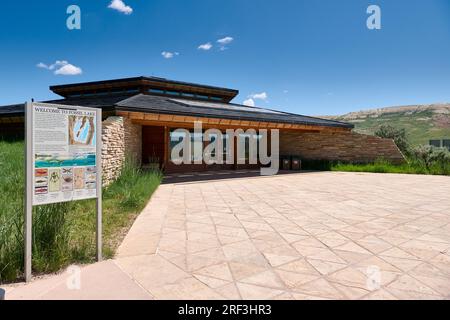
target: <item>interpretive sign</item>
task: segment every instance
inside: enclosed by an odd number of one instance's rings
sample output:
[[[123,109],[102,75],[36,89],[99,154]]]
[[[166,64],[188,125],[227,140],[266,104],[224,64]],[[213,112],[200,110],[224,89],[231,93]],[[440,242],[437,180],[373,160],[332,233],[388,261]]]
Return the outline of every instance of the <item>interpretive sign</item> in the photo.
[[[33,205],[38,205],[94,198],[98,197],[96,191],[98,186],[97,177],[97,156],[96,152],[97,138],[96,122],[97,118],[97,110],[85,108],[71,108],[54,106],[46,104],[33,103],[32,108],[33,116],[33,150],[32,154],[33,166]]]
[[[97,259],[101,260],[101,222],[102,218],[101,195],[102,188],[101,147],[101,109],[31,102],[26,104],[25,108],[26,120],[26,184],[25,241],[25,275],[27,282],[31,276],[31,238],[32,210],[33,206],[88,199],[97,199]]]

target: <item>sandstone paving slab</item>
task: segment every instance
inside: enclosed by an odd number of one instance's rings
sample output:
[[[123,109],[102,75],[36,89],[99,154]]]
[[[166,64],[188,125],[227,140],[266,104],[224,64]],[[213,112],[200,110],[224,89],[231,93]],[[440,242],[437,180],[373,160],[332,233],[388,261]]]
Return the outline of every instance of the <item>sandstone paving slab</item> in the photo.
[[[113,260],[109,260],[103,262],[87,266],[74,266],[70,267],[64,272],[53,276],[36,279],[31,283],[18,285],[11,291],[7,293],[7,300],[82,300],[150,300],[155,298],[152,295],[136,282],[127,274],[120,269]],[[79,269],[79,278],[76,277]]]
[[[260,299],[387,299],[448,299],[450,295],[450,202],[448,195],[450,184],[448,177],[408,175],[328,172],[313,172],[286,175],[165,184],[161,185],[134,224],[121,245],[114,260],[82,267],[83,289],[79,292],[66,290],[67,275],[57,275],[34,280],[31,284],[7,286],[7,298],[26,299]]]

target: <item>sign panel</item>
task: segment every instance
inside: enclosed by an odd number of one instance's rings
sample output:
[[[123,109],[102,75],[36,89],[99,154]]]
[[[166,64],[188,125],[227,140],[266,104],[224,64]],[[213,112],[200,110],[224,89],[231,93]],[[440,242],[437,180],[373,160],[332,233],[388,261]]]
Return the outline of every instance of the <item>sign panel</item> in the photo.
[[[31,281],[32,271],[32,215],[33,206],[47,204],[77,200],[96,198],[96,209],[97,213],[96,232],[97,260],[102,261],[102,172],[101,155],[102,143],[101,139],[102,111],[98,109],[32,102],[25,104],[26,136],[25,142],[26,164],[26,178],[24,224],[24,269],[26,282]]]
[[[32,205],[38,205],[86,199],[97,198],[97,188],[102,188],[98,184],[98,170],[97,162],[101,156],[97,157],[97,121],[98,113],[97,109],[81,107],[75,107],[36,103],[32,103]]]

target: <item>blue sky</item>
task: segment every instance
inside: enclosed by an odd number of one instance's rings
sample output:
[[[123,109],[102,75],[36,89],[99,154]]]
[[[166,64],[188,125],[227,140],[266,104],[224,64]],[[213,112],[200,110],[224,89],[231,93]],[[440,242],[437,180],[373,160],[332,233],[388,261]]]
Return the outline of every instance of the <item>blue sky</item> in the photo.
[[[236,88],[241,92],[234,102],[240,103],[253,97],[255,105],[310,115],[337,114],[376,107],[441,102],[450,102],[450,1],[446,0],[348,0],[344,1],[326,0],[124,0],[125,4],[134,10],[130,13],[108,8],[112,0],[4,1],[0,13],[0,105],[22,102],[28,99],[44,100],[56,97],[48,90],[48,85],[144,75]],[[380,6],[382,14],[382,30],[368,30],[366,26],[367,7],[372,4]],[[66,26],[66,9],[71,4],[77,4],[81,9],[81,30],[69,31]],[[83,71],[78,75],[55,75],[65,64],[54,65],[51,71],[48,68],[57,61],[67,61],[65,71]],[[228,37],[234,38],[225,47],[216,41]],[[201,44],[214,45],[208,50],[197,49]],[[172,53],[172,58],[164,58],[161,52]],[[48,69],[36,67],[42,62]]]

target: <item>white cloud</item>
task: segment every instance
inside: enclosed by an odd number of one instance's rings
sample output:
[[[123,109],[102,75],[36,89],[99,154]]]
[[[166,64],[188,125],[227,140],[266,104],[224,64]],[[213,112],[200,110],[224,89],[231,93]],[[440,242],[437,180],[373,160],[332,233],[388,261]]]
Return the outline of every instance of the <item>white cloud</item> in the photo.
[[[247,106],[254,107],[256,106],[256,104],[255,100],[258,100],[267,101],[268,97],[268,96],[266,92],[262,92],[260,93],[252,94],[247,97],[249,98],[242,103]]]
[[[199,50],[203,50],[207,51],[211,49],[213,46],[209,41],[208,43],[202,44],[198,47]]]
[[[288,90],[284,90],[283,93],[286,94],[290,92]]]
[[[116,10],[127,15],[130,15],[133,11],[133,9],[129,6],[125,4],[123,0],[112,0],[108,7],[108,8]]]
[[[226,37],[225,37],[216,41],[223,46],[226,45],[232,42],[235,39],[232,37],[228,36]]]
[[[58,60],[54,63],[49,65],[41,62],[36,65],[36,67],[53,71],[55,75],[78,75],[82,74],[82,69],[76,66],[69,63],[68,61],[64,60]]]
[[[261,92],[263,93],[258,93],[250,95],[250,98],[254,99],[263,100],[267,100],[268,96],[266,92]]]
[[[222,38],[216,41],[220,44],[220,51],[224,51],[228,49],[227,45],[234,41],[234,38],[232,37],[229,36]]]
[[[41,62],[37,64],[36,67],[40,68],[49,69],[49,66]]]
[[[253,99],[251,98],[248,99],[243,102],[243,105],[253,107],[255,106],[255,103]]]
[[[166,59],[170,59],[174,58],[174,57],[179,55],[179,53],[177,52],[172,52],[164,51],[160,54]]]
[[[71,64],[67,64],[63,66],[55,71],[55,75],[78,75],[82,74],[82,69]]]
[[[43,68],[49,70],[54,70],[56,68],[61,67],[68,64],[69,63],[65,60],[57,60],[56,62],[50,65],[45,64],[41,62],[37,64],[38,69],[39,68]]]

